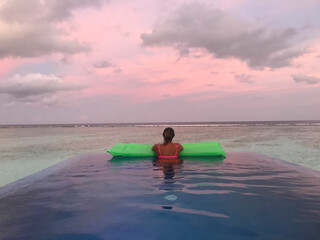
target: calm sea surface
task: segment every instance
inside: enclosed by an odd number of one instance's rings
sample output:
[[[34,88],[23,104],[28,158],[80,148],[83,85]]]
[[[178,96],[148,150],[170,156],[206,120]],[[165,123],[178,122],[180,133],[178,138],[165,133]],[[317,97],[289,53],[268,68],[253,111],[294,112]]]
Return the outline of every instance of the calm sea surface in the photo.
[[[161,133],[167,125],[163,124],[153,124],[133,125],[107,125],[83,126],[79,125],[57,126],[37,126],[0,128],[0,186],[11,182],[59,162],[77,155],[91,153],[103,153],[118,142],[127,143],[158,143],[162,141]],[[234,123],[206,124],[202,123],[186,124],[171,124],[176,132],[175,142],[184,143],[206,141],[219,141],[226,152],[256,152],[297,164],[320,171],[320,121],[314,122],[276,122]]]

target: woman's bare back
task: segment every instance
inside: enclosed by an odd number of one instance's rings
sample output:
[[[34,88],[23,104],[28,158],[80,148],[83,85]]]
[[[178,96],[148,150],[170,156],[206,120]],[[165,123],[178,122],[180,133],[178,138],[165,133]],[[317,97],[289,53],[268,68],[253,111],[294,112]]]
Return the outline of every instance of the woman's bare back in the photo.
[[[179,155],[179,152],[183,150],[183,146],[181,144],[177,143],[169,143],[165,145],[163,144],[155,144],[153,148],[158,156],[172,156]],[[160,153],[159,151],[160,148]]]

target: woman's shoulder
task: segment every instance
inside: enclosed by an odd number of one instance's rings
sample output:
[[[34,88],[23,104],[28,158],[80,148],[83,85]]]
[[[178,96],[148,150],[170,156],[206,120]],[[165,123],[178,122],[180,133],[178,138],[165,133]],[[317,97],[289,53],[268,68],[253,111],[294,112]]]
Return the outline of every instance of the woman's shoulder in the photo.
[[[172,143],[179,146],[183,146],[179,143]]]
[[[152,150],[156,150],[161,144],[157,143],[159,144],[155,144],[152,146]]]
[[[179,143],[174,143],[178,148],[180,151],[184,149],[184,147]]]

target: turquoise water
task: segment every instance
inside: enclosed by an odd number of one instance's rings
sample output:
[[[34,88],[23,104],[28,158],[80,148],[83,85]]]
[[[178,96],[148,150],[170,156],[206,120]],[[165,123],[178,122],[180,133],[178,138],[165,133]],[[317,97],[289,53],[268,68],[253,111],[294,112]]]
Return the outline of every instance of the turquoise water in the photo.
[[[59,162],[77,155],[85,153],[104,153],[104,151],[119,142],[128,143],[157,143],[162,141],[161,136],[163,130],[165,126],[136,126],[132,125],[111,127],[110,125],[105,127],[100,126],[90,127],[60,127],[48,126],[44,127],[12,128],[0,128],[0,186],[4,185]],[[206,141],[219,141],[226,152],[257,152],[320,171],[320,125],[317,123],[314,124],[305,124],[292,126],[292,124],[282,125],[266,124],[248,125],[244,124],[204,125],[198,124],[178,126],[174,126],[176,133],[175,141],[182,143]]]
[[[305,169],[273,160],[258,154],[242,153],[229,153],[223,161],[202,160],[197,158],[172,162],[158,161],[151,159],[134,159],[114,161],[106,154],[93,154],[63,162],[53,171],[46,170],[0,189],[0,239],[47,240],[72,240],[155,239],[216,239],[231,240],[238,239],[317,240],[320,233],[320,176],[318,172],[305,172]]]

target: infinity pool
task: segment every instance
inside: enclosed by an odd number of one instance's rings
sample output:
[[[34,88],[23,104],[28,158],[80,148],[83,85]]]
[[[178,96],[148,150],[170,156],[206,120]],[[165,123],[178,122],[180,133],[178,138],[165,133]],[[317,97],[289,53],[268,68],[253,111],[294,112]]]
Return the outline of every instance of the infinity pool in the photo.
[[[230,153],[225,160],[213,159],[183,159],[174,162],[158,161],[154,159],[113,159],[106,154],[78,156],[11,184],[0,188],[0,239],[46,240],[85,239],[89,240],[116,239],[320,239],[320,173],[253,153]]]

